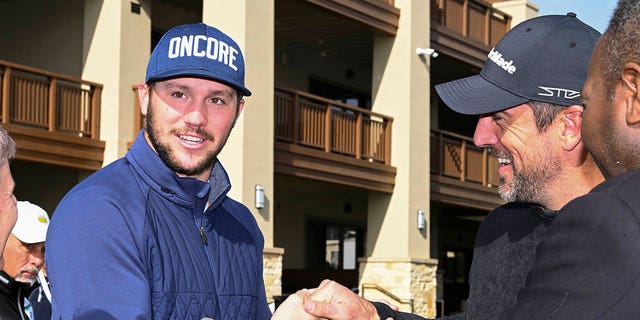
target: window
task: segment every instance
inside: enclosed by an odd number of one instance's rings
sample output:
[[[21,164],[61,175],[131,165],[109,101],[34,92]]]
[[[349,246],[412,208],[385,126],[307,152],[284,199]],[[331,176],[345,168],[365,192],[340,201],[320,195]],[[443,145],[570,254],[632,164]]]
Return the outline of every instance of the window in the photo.
[[[313,221],[309,221],[307,225],[307,239],[308,243],[307,260],[307,267],[312,269],[329,270],[357,270],[357,258],[363,256],[364,246],[363,228],[359,227],[335,224],[326,222]]]

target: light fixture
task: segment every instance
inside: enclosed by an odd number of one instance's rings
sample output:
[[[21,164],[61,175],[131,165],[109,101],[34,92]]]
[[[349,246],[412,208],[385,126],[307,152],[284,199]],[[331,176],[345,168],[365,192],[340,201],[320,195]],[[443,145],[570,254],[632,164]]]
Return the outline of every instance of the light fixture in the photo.
[[[426,222],[425,211],[421,209],[418,209],[417,212],[417,228],[422,231],[426,229]]]
[[[429,48],[417,48],[416,50],[416,54],[420,56],[429,56],[433,58],[435,58],[439,56],[438,52],[435,51],[435,49]]]
[[[263,186],[258,184],[258,185],[255,186],[255,206],[257,209],[261,209],[264,208],[265,196],[264,192],[264,188]]]

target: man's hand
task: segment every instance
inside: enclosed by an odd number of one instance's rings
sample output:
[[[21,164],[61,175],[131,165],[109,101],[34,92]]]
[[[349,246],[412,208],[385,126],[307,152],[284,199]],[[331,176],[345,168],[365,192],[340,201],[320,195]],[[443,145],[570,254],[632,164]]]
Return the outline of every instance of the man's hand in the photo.
[[[278,306],[270,320],[312,320],[323,319],[314,316],[305,312],[303,308],[303,304],[311,300],[310,296],[311,290],[303,289],[291,295],[281,304]]]
[[[362,298],[347,288],[334,281],[328,280],[324,280],[317,289],[314,290],[310,296],[311,300],[306,300],[303,305],[306,312],[317,317],[336,320],[380,320],[376,310],[372,303]]]

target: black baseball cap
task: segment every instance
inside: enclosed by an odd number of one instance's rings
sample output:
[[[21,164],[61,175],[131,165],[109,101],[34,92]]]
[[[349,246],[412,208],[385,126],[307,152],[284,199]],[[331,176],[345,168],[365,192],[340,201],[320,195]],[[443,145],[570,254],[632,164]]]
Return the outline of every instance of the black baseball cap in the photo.
[[[490,52],[480,74],[436,85],[435,89],[443,101],[453,110],[460,113],[474,115],[493,113],[532,101],[541,101],[566,106],[580,104],[580,92],[587,76],[589,61],[593,49],[600,36],[599,32],[578,19],[574,12],[564,15],[549,15],[536,17],[522,22],[509,31]]]

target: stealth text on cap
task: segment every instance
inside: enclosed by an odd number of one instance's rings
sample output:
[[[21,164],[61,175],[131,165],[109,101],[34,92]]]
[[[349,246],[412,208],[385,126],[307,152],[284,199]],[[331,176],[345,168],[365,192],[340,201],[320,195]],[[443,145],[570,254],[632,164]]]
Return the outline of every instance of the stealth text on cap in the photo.
[[[220,62],[237,71],[238,67],[234,64],[237,58],[238,50],[232,46],[230,46],[225,42],[211,37],[207,37],[203,35],[190,35],[188,36],[175,37],[170,39],[168,54],[168,58],[172,59],[186,56],[205,57],[212,60]]]
[[[488,55],[488,58],[510,74],[514,74],[516,71],[516,67],[517,66],[513,65],[513,60],[507,61],[503,58],[501,53],[494,48],[493,47]]]
[[[578,91],[562,88],[560,88],[548,87],[539,86],[537,87],[543,91],[538,92],[538,95],[541,96],[554,97],[566,99],[575,99],[579,97],[580,97],[580,92]]]

